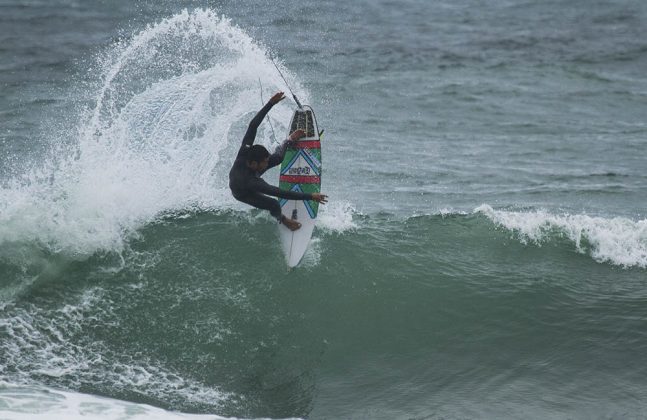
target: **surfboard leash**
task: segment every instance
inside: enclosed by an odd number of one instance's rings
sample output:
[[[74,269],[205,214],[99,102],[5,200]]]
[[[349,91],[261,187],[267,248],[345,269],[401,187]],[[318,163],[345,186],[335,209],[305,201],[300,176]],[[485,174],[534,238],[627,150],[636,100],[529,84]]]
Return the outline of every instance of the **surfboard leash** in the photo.
[[[277,139],[273,126],[269,117],[269,115],[267,115],[266,118],[268,122],[270,125],[273,137],[276,142]],[[260,92],[261,100],[261,104],[264,105],[263,93],[263,89],[260,77],[259,76],[258,82],[259,80]]]
[[[287,87],[290,92],[291,93],[294,100],[300,109],[304,108],[303,107],[298,99],[290,87],[290,86],[285,78],[283,74],[271,56],[269,58],[272,63],[277,70]]]

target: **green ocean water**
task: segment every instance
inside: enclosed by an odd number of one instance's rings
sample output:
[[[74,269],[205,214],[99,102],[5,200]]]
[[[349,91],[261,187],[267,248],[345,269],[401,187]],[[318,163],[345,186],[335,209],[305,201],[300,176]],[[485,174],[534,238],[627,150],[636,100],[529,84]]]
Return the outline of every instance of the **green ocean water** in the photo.
[[[564,410],[615,417],[630,409],[639,412],[644,394],[640,367],[644,361],[644,271],[598,263],[561,234],[548,235],[540,244],[523,245],[515,233],[496,226],[483,214],[423,216],[400,220],[387,215],[357,218],[350,230],[318,232],[301,268],[288,272],[278,247],[268,247],[263,238],[276,236],[276,228],[267,218],[250,219],[243,214],[227,212],[173,215],[140,230],[121,256],[97,255],[83,261],[58,261],[50,255],[40,255],[41,265],[29,268],[39,275],[24,274],[3,308],[3,352],[7,363],[2,373],[13,382],[32,382],[188,412],[208,412],[247,417],[410,417],[436,415],[488,417],[537,415]],[[599,389],[607,389],[609,399],[599,402]]]
[[[647,11],[640,1],[496,2],[289,2],[281,8],[269,3],[197,2],[189,8],[181,2],[45,3],[12,0],[0,5],[0,264],[0,418],[310,418],[317,419],[538,418],[641,418],[646,411],[647,297],[647,193],[644,170],[647,47],[642,36]],[[274,57],[298,97],[313,106],[325,135],[323,189],[331,201],[321,209],[311,245],[300,265],[289,271],[279,246],[277,226],[268,215],[237,203],[228,192],[226,176],[247,123],[270,93],[287,88],[269,58]],[[257,142],[273,148],[285,133],[295,105],[284,100],[260,129]],[[264,177],[277,185],[277,170]]]

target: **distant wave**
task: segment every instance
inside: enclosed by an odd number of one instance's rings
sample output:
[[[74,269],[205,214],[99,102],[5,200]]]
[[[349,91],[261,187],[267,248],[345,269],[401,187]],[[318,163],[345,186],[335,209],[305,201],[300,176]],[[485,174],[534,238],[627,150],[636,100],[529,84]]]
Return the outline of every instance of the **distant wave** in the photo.
[[[573,242],[577,251],[583,253],[588,254],[598,262],[606,262],[625,267],[647,267],[647,220],[633,221],[629,219],[620,217],[607,218],[582,215],[557,215],[544,211],[519,212],[495,210],[490,205],[482,205],[475,209],[475,213],[483,214],[497,225],[515,232],[522,243],[532,242],[540,244],[549,240],[556,235],[567,238]]]

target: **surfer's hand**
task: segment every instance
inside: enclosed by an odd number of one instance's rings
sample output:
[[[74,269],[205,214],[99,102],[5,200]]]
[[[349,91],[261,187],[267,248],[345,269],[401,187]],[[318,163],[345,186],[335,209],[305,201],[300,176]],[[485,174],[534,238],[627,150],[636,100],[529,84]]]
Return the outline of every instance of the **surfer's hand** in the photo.
[[[289,137],[289,141],[296,141],[305,136],[306,132],[305,134],[304,130],[298,129],[299,130],[295,130]]]
[[[312,200],[322,204],[326,204],[327,202],[327,195],[322,194],[318,193],[313,193],[312,196]]]
[[[272,105],[274,105],[285,99],[285,95],[284,92],[278,92],[272,96],[269,101]]]

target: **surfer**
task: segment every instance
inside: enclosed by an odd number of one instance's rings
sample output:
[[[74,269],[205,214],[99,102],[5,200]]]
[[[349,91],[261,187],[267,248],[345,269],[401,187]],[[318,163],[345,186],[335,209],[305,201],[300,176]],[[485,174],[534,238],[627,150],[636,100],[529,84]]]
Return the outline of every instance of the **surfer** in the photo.
[[[305,132],[301,130],[296,130],[270,155],[269,151],[263,146],[253,144],[259,126],[271,108],[285,98],[284,92],[279,92],[274,95],[269,100],[251,121],[229,174],[229,184],[233,197],[239,201],[260,209],[269,210],[272,216],[291,230],[294,231],[300,228],[301,224],[295,220],[289,219],[281,214],[281,207],[278,200],[267,196],[272,196],[292,200],[312,200],[322,204],[327,203],[327,196],[319,193],[303,193],[295,191],[284,190],[266,183],[261,177],[266,170],[278,165],[282,162],[287,148],[289,144],[305,136]]]

